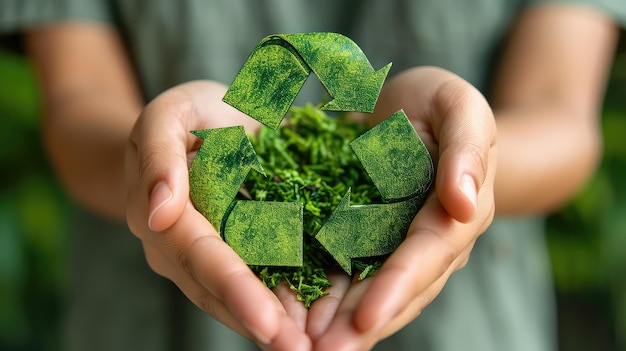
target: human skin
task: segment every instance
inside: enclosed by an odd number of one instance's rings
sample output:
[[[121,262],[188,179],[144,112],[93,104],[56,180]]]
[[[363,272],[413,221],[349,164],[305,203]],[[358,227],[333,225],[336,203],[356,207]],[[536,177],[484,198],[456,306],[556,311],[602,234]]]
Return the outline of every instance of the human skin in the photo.
[[[438,166],[436,188],[412,224],[406,239],[375,276],[358,283],[341,274],[330,275],[334,285],[330,295],[317,301],[308,312],[282,286],[272,295],[190,203],[188,192],[188,163],[199,143],[188,130],[246,123],[249,119],[220,101],[226,87],[214,82],[190,82],[167,91],[145,106],[120,39],[113,28],[100,24],[76,22],[49,25],[29,31],[27,44],[42,81],[45,115],[43,129],[45,146],[63,184],[77,202],[113,220],[127,221],[134,234],[142,241],[147,260],[153,270],[175,282],[192,302],[237,332],[256,341],[263,349],[290,350],[365,350],[417,317],[423,308],[435,298],[451,274],[465,265],[474,242],[490,223],[494,212],[498,215],[541,214],[560,206],[587,180],[597,164],[601,148],[598,124],[600,103],[618,32],[609,18],[589,8],[572,5],[539,5],[525,10],[512,29],[488,101],[465,81],[443,70],[426,66],[408,70],[389,80],[381,95],[374,115],[384,118],[402,107],[426,143]]]
[[[593,172],[600,157],[602,140],[599,131],[599,120],[602,97],[619,32],[610,18],[585,6],[565,5],[540,5],[531,7],[522,13],[512,30],[495,78],[490,103],[497,126],[498,161],[494,186],[496,215],[544,214],[557,208],[579,189]],[[361,283],[352,283],[328,324],[309,321],[308,327],[314,330],[315,349],[352,350],[370,349],[378,341],[392,334],[415,318],[439,292],[452,272],[465,264],[475,238],[471,233],[479,233],[482,228],[475,223],[488,209],[489,199],[480,197],[486,189],[479,191],[478,205],[472,216],[471,211],[455,211],[445,199],[453,199],[445,185],[455,181],[441,172],[444,152],[440,148],[436,194],[446,211],[439,212],[440,226],[431,226],[428,222],[436,223],[437,213],[421,210],[409,231],[406,241],[390,258],[374,278]],[[415,110],[404,107],[421,135],[420,125],[414,118],[424,111],[411,104],[414,94],[420,94],[412,77],[418,78],[418,73],[409,71],[393,79],[383,92],[377,111],[383,116],[400,106],[414,106]],[[462,111],[473,105],[471,95],[460,94],[455,105]],[[436,241],[442,248],[436,257],[440,259],[439,266],[429,259]],[[487,160],[484,153],[470,150],[468,159]],[[460,114],[472,114],[470,109]],[[452,136],[453,141],[464,136]],[[311,309],[309,317],[318,311]],[[472,144],[467,138],[465,145]],[[491,160],[485,164],[491,167]]]

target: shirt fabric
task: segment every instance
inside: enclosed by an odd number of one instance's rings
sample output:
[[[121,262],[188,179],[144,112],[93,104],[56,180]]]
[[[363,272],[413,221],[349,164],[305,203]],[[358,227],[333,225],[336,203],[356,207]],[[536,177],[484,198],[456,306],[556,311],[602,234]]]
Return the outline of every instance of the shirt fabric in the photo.
[[[230,84],[248,55],[260,40],[268,34],[320,31],[334,31],[347,34],[361,47],[376,70],[393,60],[391,75],[413,66],[434,65],[453,71],[486,93],[498,46],[515,17],[522,8],[550,1],[471,0],[319,1],[272,0],[260,1],[230,0],[117,0],[5,0],[0,3],[0,33],[67,20],[96,21],[115,25],[123,33],[146,100],[150,100],[169,87],[189,80],[211,79]],[[425,350],[536,351],[556,349],[555,309],[548,255],[545,244],[543,222],[540,218],[497,218],[485,234],[478,239],[467,267],[453,274],[441,293],[414,322],[377,346],[375,350]],[[70,265],[71,286],[67,300],[65,350],[254,350],[254,344],[213,320],[188,302],[173,284],[150,271],[145,261],[140,243],[125,227],[109,223],[89,213],[81,213],[76,219]],[[578,1],[593,6],[626,23],[626,7],[622,0]],[[295,104],[320,101],[319,90],[305,88]]]

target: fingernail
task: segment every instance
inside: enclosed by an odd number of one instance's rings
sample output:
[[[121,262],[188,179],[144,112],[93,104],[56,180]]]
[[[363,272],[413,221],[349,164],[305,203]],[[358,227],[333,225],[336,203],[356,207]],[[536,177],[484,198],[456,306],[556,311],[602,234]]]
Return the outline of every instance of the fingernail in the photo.
[[[159,210],[162,207],[170,200],[173,198],[173,194],[166,182],[162,181],[155,185],[151,193],[149,201],[150,207],[150,211],[148,219],[148,225],[150,229],[154,231],[153,225],[152,221],[154,216]]]
[[[477,203],[477,190],[476,185],[472,177],[468,174],[463,174],[460,185],[460,189],[466,197],[472,204],[475,208]]]

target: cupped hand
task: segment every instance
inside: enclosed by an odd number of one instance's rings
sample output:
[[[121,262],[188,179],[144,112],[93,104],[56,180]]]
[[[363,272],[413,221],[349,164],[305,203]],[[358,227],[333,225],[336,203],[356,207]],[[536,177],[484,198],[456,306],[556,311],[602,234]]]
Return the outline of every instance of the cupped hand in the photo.
[[[195,151],[199,148],[200,141],[189,130],[243,125],[249,133],[259,127],[257,122],[221,101],[226,89],[223,85],[205,80],[180,85],[161,94],[146,106],[134,128],[126,154],[126,175],[128,188],[127,219],[130,229],[142,242],[147,262],[155,272],[173,281],[194,304],[235,331],[255,341],[261,348],[269,350],[306,350],[311,348],[310,338],[304,332],[307,315],[303,305],[278,287],[275,294],[268,290],[239,257],[220,237],[216,230],[194,207],[189,197],[188,168]]]
[[[314,303],[308,313],[307,330],[317,350],[368,350],[380,340],[396,332],[418,316],[421,312],[441,291],[451,274],[466,264],[475,241],[486,229],[494,217],[494,178],[496,158],[496,129],[492,111],[482,95],[466,81],[444,70],[430,67],[422,67],[405,71],[389,80],[382,90],[373,118],[384,119],[400,109],[404,110],[429,150],[437,167],[435,186],[424,205],[411,224],[406,238],[375,275],[362,281],[351,280],[345,275],[334,279],[339,291]]]

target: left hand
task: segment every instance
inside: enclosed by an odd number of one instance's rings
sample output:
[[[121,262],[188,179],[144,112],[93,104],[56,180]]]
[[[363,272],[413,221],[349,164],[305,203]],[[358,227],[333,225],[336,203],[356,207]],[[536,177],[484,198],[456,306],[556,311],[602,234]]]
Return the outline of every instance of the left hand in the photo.
[[[287,296],[281,301],[278,297],[285,296],[284,290],[277,289],[275,295],[267,289],[235,252],[222,239],[214,226],[195,209],[189,197],[188,166],[199,146],[200,140],[188,132],[197,129],[243,125],[250,134],[259,126],[257,122],[221,101],[227,87],[215,82],[197,81],[182,84],[163,92],[146,106],[136,124],[127,147],[126,168],[128,194],[127,217],[129,228],[141,240],[148,265],[157,273],[171,280],[197,306],[231,329],[254,341],[264,350],[310,350],[311,341],[304,331],[306,312],[302,304]]]
[[[307,332],[314,342],[315,350],[355,350],[370,349],[379,341],[396,332],[418,316],[423,309],[437,296],[453,272],[465,266],[476,239],[486,230],[494,217],[494,177],[496,166],[496,127],[492,111],[483,96],[472,86],[457,76],[438,68],[420,67],[403,72],[389,81],[383,88],[374,115],[383,119],[400,109],[404,110],[429,150],[437,167],[435,187],[411,224],[406,238],[375,275],[362,281],[352,280],[344,274],[332,276],[334,285],[330,294],[313,304],[308,314]]]

